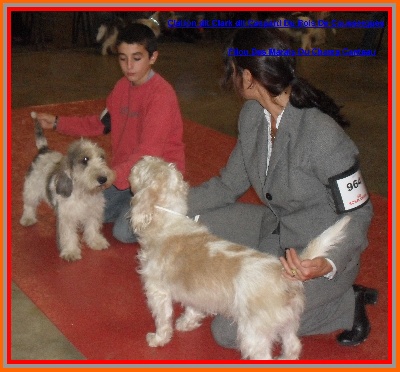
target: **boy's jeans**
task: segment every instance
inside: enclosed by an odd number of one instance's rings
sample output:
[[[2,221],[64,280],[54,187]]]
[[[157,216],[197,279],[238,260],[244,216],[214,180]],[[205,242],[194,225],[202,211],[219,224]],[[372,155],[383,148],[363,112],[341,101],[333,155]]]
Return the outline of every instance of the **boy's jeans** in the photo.
[[[104,214],[104,223],[114,222],[113,231],[113,236],[118,240],[124,243],[133,243],[137,241],[137,239],[133,232],[130,221],[130,211],[131,207],[130,204],[132,196],[130,189],[122,190],[117,189],[114,185],[104,191],[104,195],[106,200],[106,204]]]

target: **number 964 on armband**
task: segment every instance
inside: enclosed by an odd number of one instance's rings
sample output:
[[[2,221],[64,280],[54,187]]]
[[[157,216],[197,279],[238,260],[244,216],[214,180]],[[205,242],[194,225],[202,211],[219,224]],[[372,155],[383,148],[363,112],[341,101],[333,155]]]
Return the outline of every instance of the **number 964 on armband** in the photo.
[[[331,189],[334,202],[338,213],[342,213],[357,209],[363,206],[369,199],[369,195],[358,164],[357,162],[356,164],[346,171],[335,176],[329,178],[329,185]]]
[[[357,189],[361,184],[362,187],[363,182],[361,177],[359,177],[359,178],[353,181],[354,182],[350,182],[347,184],[347,188],[349,192],[353,191],[353,189]]]

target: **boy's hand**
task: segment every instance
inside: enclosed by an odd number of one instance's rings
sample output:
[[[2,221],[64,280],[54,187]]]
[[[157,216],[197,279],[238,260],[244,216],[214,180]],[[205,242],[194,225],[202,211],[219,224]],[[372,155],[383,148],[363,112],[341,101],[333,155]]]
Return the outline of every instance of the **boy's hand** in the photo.
[[[43,113],[37,113],[37,119],[41,126],[45,129],[52,129],[54,125],[56,118],[56,116],[51,114]]]

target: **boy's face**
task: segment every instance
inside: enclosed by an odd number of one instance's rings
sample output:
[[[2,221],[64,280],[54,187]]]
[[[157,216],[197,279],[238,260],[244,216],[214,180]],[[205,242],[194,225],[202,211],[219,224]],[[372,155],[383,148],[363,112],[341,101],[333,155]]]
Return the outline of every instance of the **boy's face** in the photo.
[[[118,47],[118,58],[121,69],[123,73],[130,82],[134,85],[140,85],[147,81],[147,78],[152,66],[155,62],[158,56],[158,52],[156,50],[150,58],[149,54],[143,45],[137,44],[130,44],[123,42]]]

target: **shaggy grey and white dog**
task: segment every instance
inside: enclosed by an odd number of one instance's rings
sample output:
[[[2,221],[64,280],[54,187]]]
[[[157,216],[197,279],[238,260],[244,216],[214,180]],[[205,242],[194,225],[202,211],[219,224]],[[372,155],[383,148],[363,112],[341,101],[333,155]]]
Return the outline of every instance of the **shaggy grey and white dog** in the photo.
[[[117,54],[117,49],[116,44],[119,32],[130,22],[119,17],[103,23],[99,26],[96,37],[96,42],[101,44],[101,55],[113,54]],[[160,13],[161,12],[157,11],[148,18],[141,18],[133,20],[132,23],[140,23],[145,25],[151,29],[157,38],[160,36],[161,32],[159,20]]]
[[[101,232],[105,202],[102,191],[111,185],[115,178],[114,172],[106,165],[104,150],[94,143],[88,140],[80,139],[71,144],[65,157],[60,153],[49,149],[39,122],[35,120],[35,136],[38,153],[33,161],[25,178],[23,193],[23,214],[20,220],[21,225],[28,226],[37,223],[36,209],[41,201],[45,201],[55,209],[57,220],[57,242],[61,258],[70,261],[81,259],[81,251],[79,235],[79,230],[83,229],[83,238],[89,247],[96,250],[106,249],[110,245]],[[32,118],[36,119],[36,113],[32,112]]]
[[[301,281],[289,280],[282,275],[282,265],[277,257],[219,238],[211,234],[205,226],[186,217],[188,185],[174,165],[158,158],[146,156],[133,166],[129,179],[133,193],[131,219],[133,228],[138,237],[141,248],[139,256],[141,266],[139,271],[142,277],[149,307],[155,320],[156,332],[146,334],[148,345],[152,347],[163,346],[169,342],[173,333],[173,302],[180,302],[186,309],[177,321],[175,327],[178,331],[188,331],[199,327],[204,317],[211,314],[220,313],[232,319],[238,326],[238,343],[243,358],[267,360],[272,358],[272,349],[275,342],[282,342],[282,354],[279,359],[299,359],[301,344],[297,334],[301,314],[304,307],[303,285]],[[344,238],[350,217],[346,216],[309,243],[301,255],[303,259],[323,256]]]

